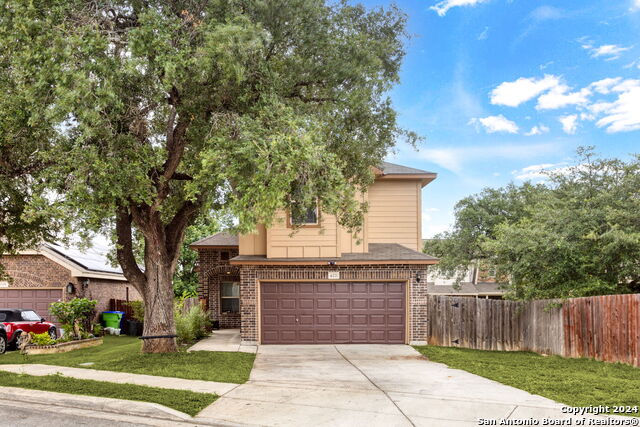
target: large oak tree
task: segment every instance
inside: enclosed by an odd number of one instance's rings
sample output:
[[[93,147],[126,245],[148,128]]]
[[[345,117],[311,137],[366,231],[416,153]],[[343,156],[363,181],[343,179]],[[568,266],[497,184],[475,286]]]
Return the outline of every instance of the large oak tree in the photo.
[[[24,108],[44,102],[36,108],[42,119],[29,122],[52,147],[47,152],[49,178],[55,179],[54,194],[63,196],[75,230],[113,231],[117,241],[117,257],[127,279],[142,293],[146,307],[144,336],[169,336],[174,334],[172,278],[187,227],[204,211],[227,209],[239,219],[239,231],[249,231],[258,223],[271,224],[276,210],[286,208],[298,213],[317,201],[344,226],[357,231],[365,208],[353,196],[372,181],[370,166],[379,164],[398,136],[414,137],[398,128],[395,113],[386,94],[398,78],[403,51],[405,16],[394,8],[371,10],[341,2],[313,0],[127,0],[2,0],[0,23],[2,72],[13,76],[16,92],[30,100]],[[174,338],[145,339],[144,352],[167,352],[177,350]],[[138,236],[144,245],[144,266],[136,264],[134,250]]]

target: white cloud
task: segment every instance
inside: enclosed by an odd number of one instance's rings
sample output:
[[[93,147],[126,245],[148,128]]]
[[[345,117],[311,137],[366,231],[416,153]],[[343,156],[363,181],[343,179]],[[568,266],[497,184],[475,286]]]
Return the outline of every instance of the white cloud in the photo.
[[[478,35],[477,40],[485,40],[488,38],[488,34],[489,28],[488,26],[485,26],[484,30]]]
[[[619,77],[615,78],[607,78],[591,83],[589,87],[593,88],[597,92],[601,94],[608,94],[611,92],[611,88],[616,85],[620,83],[622,79]]]
[[[549,132],[550,129],[546,126],[541,124],[542,125],[539,125],[533,126],[529,132],[525,133],[525,136],[529,136],[540,135]]]
[[[484,2],[488,0],[442,0],[437,3],[429,9],[436,11],[439,16],[445,16],[448,11],[453,7],[466,6],[474,6],[477,4]]]
[[[560,19],[564,17],[564,14],[561,9],[546,5],[543,5],[533,10],[529,15],[533,19],[537,21],[541,21],[554,20]]]
[[[551,169],[556,168],[564,164],[562,163],[555,164],[551,163],[546,163],[542,164],[538,164],[525,167],[520,170],[512,171],[512,173],[516,179],[523,180],[533,180],[544,179],[548,176],[544,172]]]
[[[640,10],[640,0],[631,0],[632,3],[631,10],[632,11]]]
[[[516,179],[525,181],[528,180],[533,181],[546,180],[551,175],[566,175],[576,168],[568,165],[565,161],[560,163],[546,163],[527,166],[519,170],[512,171],[512,174]],[[577,168],[582,169],[584,165],[578,165]]]
[[[555,153],[557,150],[557,145],[549,143],[543,143],[540,144],[480,146],[422,149],[418,153],[419,157],[429,162],[435,163],[441,167],[456,173],[463,172],[467,164],[485,160],[517,160],[528,159],[546,154]]]
[[[504,132],[516,134],[519,129],[515,122],[509,120],[501,114],[497,116],[490,116],[483,118],[472,118],[469,122],[469,124],[475,124],[476,126],[480,125],[484,127],[486,132],[489,133]]]
[[[571,105],[580,105],[588,103],[588,98],[591,94],[591,92],[588,88],[584,88],[577,92],[567,93],[570,89],[569,87],[563,84],[560,84],[538,98],[538,102],[536,109],[542,110],[549,109],[556,109]]]
[[[614,44],[610,44],[598,46],[594,46],[591,42],[584,42],[582,45],[583,48],[591,53],[591,57],[596,58],[602,58],[606,60],[614,60],[619,58],[620,54],[630,49],[630,47],[625,47],[618,45]]]
[[[619,93],[618,98],[612,102],[602,102],[591,105],[590,110],[594,115],[602,114],[605,115],[596,122],[597,127],[605,127],[608,133],[631,131],[640,129],[640,80],[631,80],[626,80],[612,88],[612,91]]]
[[[552,75],[545,75],[542,79],[528,78],[520,78],[512,82],[503,82],[491,91],[490,97],[492,104],[503,105],[515,107],[529,100],[550,89],[560,85],[560,79]]]
[[[572,114],[574,115],[569,115],[560,117],[559,120],[565,133],[570,134],[575,134],[575,133],[577,129],[577,125],[578,115],[576,114]]]

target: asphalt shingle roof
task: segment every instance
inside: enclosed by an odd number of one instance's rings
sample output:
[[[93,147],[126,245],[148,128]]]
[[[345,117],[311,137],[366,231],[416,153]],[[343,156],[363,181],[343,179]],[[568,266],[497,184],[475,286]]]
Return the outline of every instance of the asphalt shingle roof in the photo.
[[[332,262],[341,263],[369,261],[375,262],[382,261],[421,261],[432,264],[438,262],[437,258],[427,255],[421,252],[415,251],[399,244],[391,243],[369,243],[369,252],[365,253],[348,253],[342,254],[342,257],[294,258],[267,258],[263,255],[240,255],[235,257],[230,261],[243,262],[241,261],[254,262],[263,262],[267,264],[271,262],[275,262],[279,263],[286,262],[298,263],[303,262]]]
[[[238,235],[233,235],[226,232],[220,232],[210,236],[197,241],[190,244],[190,246],[200,247],[205,246],[239,246],[239,240]]]
[[[400,165],[387,162],[383,162],[381,169],[385,175],[412,175],[417,174],[421,175],[426,174],[433,174],[433,172],[423,170]]]

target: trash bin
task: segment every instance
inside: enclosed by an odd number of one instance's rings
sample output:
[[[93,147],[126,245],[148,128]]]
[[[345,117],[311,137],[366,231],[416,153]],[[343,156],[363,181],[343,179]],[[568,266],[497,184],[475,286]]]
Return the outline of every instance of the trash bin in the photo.
[[[121,311],[106,311],[102,313],[102,319],[105,327],[110,327],[116,329],[121,329],[121,322],[125,313]]]

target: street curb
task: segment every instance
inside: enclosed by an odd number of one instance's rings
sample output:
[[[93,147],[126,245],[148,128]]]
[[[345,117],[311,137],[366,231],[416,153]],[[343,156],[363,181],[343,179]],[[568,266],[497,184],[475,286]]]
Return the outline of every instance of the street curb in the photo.
[[[83,395],[70,394],[12,387],[0,386],[0,401],[37,404],[41,406],[44,402],[48,405],[100,412],[136,417],[151,418],[161,421],[172,421],[200,425],[227,427],[247,427],[248,425],[235,423],[217,419],[192,417],[187,414],[181,412],[156,403]]]
[[[50,405],[61,406],[82,409],[90,409],[103,412],[109,412],[118,414],[186,422],[194,422],[193,418],[187,414],[181,412],[155,403],[92,396],[61,393],[29,389],[9,387],[2,386],[0,389],[0,400],[41,404],[45,402]]]

